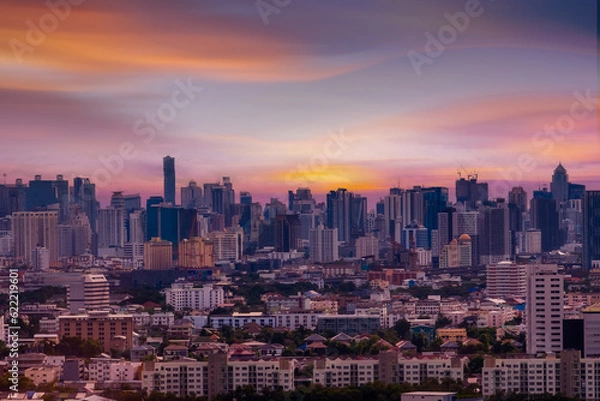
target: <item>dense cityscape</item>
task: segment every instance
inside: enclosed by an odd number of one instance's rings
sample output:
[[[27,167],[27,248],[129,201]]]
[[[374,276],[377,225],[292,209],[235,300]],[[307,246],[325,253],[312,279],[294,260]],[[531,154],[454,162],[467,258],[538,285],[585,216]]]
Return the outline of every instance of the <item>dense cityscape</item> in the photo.
[[[309,188],[296,188],[284,201],[273,199],[263,206],[243,190],[236,196],[231,177],[201,185],[191,181],[176,194],[176,159],[167,155],[163,160],[163,194],[142,200],[140,195],[114,191],[107,206],[96,200],[95,184],[85,177],[49,180],[37,175],[32,181],[0,185],[0,264],[6,268],[5,281],[22,285],[17,319],[9,312],[1,331],[5,344],[18,343],[16,350],[6,346],[4,356],[18,352],[18,372],[28,388],[47,391],[93,387],[103,395],[169,393],[179,397],[199,396],[215,399],[243,387],[255,396],[273,391],[292,392],[307,385],[342,388],[380,382],[384,385],[402,384],[406,394],[487,397],[503,394],[551,394],[592,400],[599,396],[600,345],[596,333],[600,326],[600,291],[595,292],[600,280],[600,192],[569,181],[568,171],[560,162],[552,173],[550,183],[529,196],[521,186],[512,188],[505,198],[489,199],[487,183],[466,172],[455,181],[455,199],[449,199],[448,187],[394,188],[372,208],[362,196],[342,187],[326,193],[326,202],[316,202]],[[4,365],[11,378],[9,357]]]
[[[101,0],[2,0],[0,10],[0,262],[0,401],[600,401],[600,140],[598,124],[598,2],[593,0],[251,0]]]

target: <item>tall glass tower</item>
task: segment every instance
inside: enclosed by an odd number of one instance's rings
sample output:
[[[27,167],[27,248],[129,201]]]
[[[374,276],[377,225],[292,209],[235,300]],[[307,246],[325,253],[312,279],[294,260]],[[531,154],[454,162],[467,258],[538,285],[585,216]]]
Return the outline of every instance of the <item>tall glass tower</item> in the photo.
[[[176,180],[175,175],[175,159],[169,156],[163,158],[164,185],[164,201],[171,204],[175,205],[175,184]]]

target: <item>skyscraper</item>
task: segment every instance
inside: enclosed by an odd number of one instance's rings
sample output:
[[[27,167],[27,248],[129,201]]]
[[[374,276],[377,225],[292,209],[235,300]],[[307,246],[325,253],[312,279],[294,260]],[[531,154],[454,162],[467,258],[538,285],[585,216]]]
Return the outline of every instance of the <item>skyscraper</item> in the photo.
[[[175,205],[175,186],[176,182],[175,169],[175,159],[169,156],[163,158],[164,185],[164,196],[165,202]]]
[[[563,307],[564,300],[563,275],[558,272],[558,267],[555,263],[545,265],[531,265],[527,267],[526,325],[527,329],[526,342],[526,350],[528,354],[547,353],[557,353],[562,351],[563,335],[563,318],[564,314]]]
[[[321,224],[316,228],[309,230],[310,260],[316,263],[326,263],[335,261],[339,259],[338,238],[337,228],[326,228]]]
[[[336,191],[330,191],[327,195],[327,206],[326,210],[327,216],[327,227],[331,229],[335,228],[337,229],[338,239],[341,243],[350,239],[350,221],[351,193],[344,188],[340,188]]]
[[[551,188],[552,198],[556,200],[557,204],[557,207],[568,199],[569,191],[569,187],[567,170],[560,163],[555,169],[552,176]]]
[[[467,180],[461,177],[456,183],[456,196],[457,202],[464,203],[469,211],[476,208],[477,204],[485,202],[488,200],[488,183],[477,183],[477,174],[474,175],[469,175]]]
[[[38,247],[44,247],[47,249],[50,262],[56,261],[58,256],[58,211],[42,211],[38,212],[15,212],[12,216],[12,229],[14,245],[14,254],[15,258],[20,259],[27,263],[32,263],[32,253]]]
[[[508,205],[502,201],[493,206],[481,206],[479,212],[479,264],[497,263],[511,258],[511,248],[509,222],[509,212]]]
[[[535,194],[533,200],[531,198],[530,215],[533,228],[539,229],[542,234],[542,252],[549,252],[557,249],[561,245],[559,239],[559,215],[556,204],[557,203],[556,199],[548,198],[545,194],[548,192],[536,191],[537,197]]]
[[[289,252],[292,250],[297,250],[301,248],[302,241],[301,236],[301,223],[299,214],[287,214],[276,216],[275,231],[276,241],[275,239],[276,252]]]
[[[181,187],[181,205],[185,208],[199,208],[203,205],[204,199],[202,193],[202,187],[198,186],[196,182],[192,180],[186,187]]]
[[[594,265],[600,265],[600,191],[586,191],[582,206],[583,216],[583,267],[589,269]]]

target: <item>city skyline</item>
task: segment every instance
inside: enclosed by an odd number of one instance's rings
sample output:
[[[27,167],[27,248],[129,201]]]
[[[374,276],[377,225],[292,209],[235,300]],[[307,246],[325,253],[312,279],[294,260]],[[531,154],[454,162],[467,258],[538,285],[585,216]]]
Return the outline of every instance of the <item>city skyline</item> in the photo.
[[[569,5],[559,1],[501,2],[448,1],[428,4],[357,0],[327,3],[291,1],[271,12],[258,9],[255,2],[195,3],[187,0],[170,3],[73,2],[69,9],[53,10],[44,3],[10,0],[0,18],[5,45],[0,51],[2,119],[0,157],[0,174],[6,174],[7,183],[41,174],[48,179],[62,173],[70,182],[74,176],[89,177],[97,184],[98,198],[106,205],[112,191],[125,190],[147,197],[164,193],[160,159],[168,154],[177,160],[177,189],[191,181],[208,182],[225,176],[263,202],[274,196],[283,201],[288,190],[308,185],[321,201],[327,191],[341,187],[368,197],[370,205],[394,186],[452,186],[458,172],[479,174],[480,180],[490,182],[490,197],[504,196],[512,186],[522,186],[529,192],[550,180],[550,173],[560,161],[568,168],[572,181],[600,189],[597,123],[597,64],[596,3],[588,0]]]

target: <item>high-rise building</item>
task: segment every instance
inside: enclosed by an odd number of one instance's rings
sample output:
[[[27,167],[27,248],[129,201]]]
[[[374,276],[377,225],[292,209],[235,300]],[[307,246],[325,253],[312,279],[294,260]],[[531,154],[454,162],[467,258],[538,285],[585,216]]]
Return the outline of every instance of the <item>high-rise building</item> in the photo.
[[[23,184],[22,179],[17,179],[14,185],[7,184],[0,185],[0,218],[8,215],[12,215],[13,212],[22,211],[26,211],[26,193],[27,187]]]
[[[556,264],[527,265],[526,324],[527,328],[526,343],[526,350],[528,354],[549,353],[557,353],[562,351],[563,337],[563,330],[562,326],[564,314],[563,307],[564,300],[563,277],[559,272]]]
[[[73,192],[73,203],[80,205],[84,213],[88,216],[91,232],[96,234],[97,212],[99,207],[96,198],[96,190],[95,185],[88,178],[74,177]]]
[[[399,188],[390,188],[390,195],[386,195],[382,201],[383,210],[381,214],[384,216],[386,224],[385,223],[383,236],[387,238],[395,239],[395,223],[398,218],[402,225],[402,190]]]
[[[369,256],[373,256],[374,260],[379,260],[379,242],[377,238],[371,234],[369,234],[366,236],[357,238],[355,243],[356,251],[356,257],[361,258]]]
[[[405,227],[402,231],[401,243],[405,249],[416,249],[421,248],[426,249],[430,249],[429,237],[427,228],[423,226],[423,225],[416,221],[413,221]]]
[[[536,191],[536,195],[531,199],[530,208],[530,212],[532,227],[540,230],[542,234],[542,252],[549,252],[557,249],[561,245],[559,239],[559,214],[557,208],[557,203],[556,199],[549,198],[546,196],[547,192],[541,191]]]
[[[174,244],[179,244],[182,240],[191,238],[198,235],[198,215],[196,209],[186,209],[168,204],[151,204],[147,210],[147,237],[159,237],[164,240],[170,241]],[[174,258],[178,259],[178,247],[172,251]]]
[[[58,257],[58,211],[42,211],[38,212],[15,212],[12,216],[12,230],[14,245],[14,257],[27,263],[32,263],[32,256],[37,247],[44,247],[47,249],[50,262],[56,261]]]
[[[556,200],[557,207],[568,199],[569,191],[568,174],[566,169],[565,169],[560,162],[559,164],[555,169],[552,176],[552,180],[550,190],[551,190],[552,198]]]
[[[583,267],[589,269],[594,265],[600,265],[600,191],[586,191],[582,206],[583,220]]]
[[[164,188],[164,195],[165,202],[175,205],[175,187],[176,183],[175,166],[175,159],[169,156],[163,157]]]
[[[109,284],[105,276],[101,274],[87,274],[82,276],[80,281],[71,283],[67,286],[67,306],[71,313],[81,313],[82,311],[109,310]]]
[[[542,253],[542,234],[540,230],[534,229],[529,229],[529,230],[518,232],[516,234],[516,254],[538,254]]]
[[[125,216],[126,212],[124,208],[117,208],[110,206],[105,209],[100,209],[98,212],[98,221],[97,225],[98,239],[98,248],[123,248],[127,239],[126,237]]]
[[[600,358],[600,306],[596,304],[582,310],[583,318],[583,338],[584,344],[583,349],[585,358]]]
[[[474,210],[477,206],[477,205],[488,201],[488,183],[477,183],[477,175],[469,175],[467,179],[461,177],[460,179],[456,181],[456,197],[457,203],[464,203],[468,210]]]
[[[182,207],[190,209],[196,209],[202,207],[204,203],[204,200],[202,192],[202,187],[198,186],[196,182],[192,180],[189,183],[187,187],[181,187],[181,203]]]
[[[336,191],[330,191],[327,195],[327,227],[331,229],[336,227],[338,235],[338,240],[341,242],[350,241],[351,237],[351,221],[353,201],[353,193],[349,192],[344,188],[340,188]]]
[[[488,264],[486,271],[486,295],[491,298],[500,298],[504,299],[512,297],[517,298],[524,298],[527,293],[527,265],[519,265],[509,261],[503,261],[496,263]]]
[[[475,211],[467,212],[458,212],[458,211],[452,214],[452,238],[458,238],[463,234],[467,234],[470,236],[472,243],[472,259],[471,266],[479,266],[479,212]]]
[[[209,240],[214,244],[214,256],[215,262],[222,261],[239,261],[242,259],[244,247],[244,234],[242,229],[240,227],[233,229],[229,229],[219,232],[209,232]]]
[[[298,188],[295,193],[295,195],[292,191],[291,200],[291,204],[290,211],[305,214],[309,214],[314,212],[316,205],[316,203],[309,188]]]
[[[471,266],[472,260],[472,242],[470,236],[467,234],[462,234],[457,241],[457,239],[453,239],[446,245],[442,249],[439,259],[439,268],[443,268],[466,267]]]
[[[30,252],[32,253],[31,257],[31,262],[33,269],[38,270],[45,270],[49,269],[50,265],[49,253],[48,249],[42,246],[38,246]]]
[[[213,267],[215,262],[214,253],[214,245],[206,239],[199,237],[193,237],[189,239],[185,239],[179,243],[179,253],[178,266],[186,268],[190,268]]]
[[[339,259],[338,238],[339,238],[337,228],[326,228],[321,224],[316,228],[309,230],[309,237],[310,259],[316,263],[326,263],[335,261]]]
[[[511,247],[509,223],[509,213],[508,204],[499,201],[495,206],[480,206],[479,211],[479,239],[479,264],[489,264],[511,259]]]
[[[299,214],[287,214],[276,216],[275,227],[275,234],[276,238],[275,245],[277,252],[288,252],[301,249],[302,245],[301,231],[302,227]]]
[[[509,193],[509,196],[508,200],[509,204],[515,204],[520,212],[523,213],[527,211],[527,192],[521,187],[513,187]]]
[[[162,240],[159,238],[153,238],[144,244],[144,269],[149,270],[160,270],[172,268],[173,262],[173,255],[172,244],[170,241]]]

